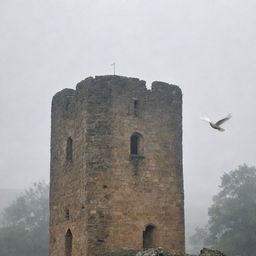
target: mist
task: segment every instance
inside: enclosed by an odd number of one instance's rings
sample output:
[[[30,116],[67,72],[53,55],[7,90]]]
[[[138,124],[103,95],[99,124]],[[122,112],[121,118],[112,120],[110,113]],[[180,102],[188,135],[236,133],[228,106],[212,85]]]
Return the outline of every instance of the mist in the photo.
[[[128,0],[84,0],[70,1],[66,0],[42,1],[3,0],[0,4],[0,84],[1,88],[0,101],[1,127],[0,189],[25,189],[37,180],[49,181],[50,137],[50,112],[52,96],[58,91],[65,88],[74,88],[78,82],[89,76],[113,74],[111,63],[116,62],[116,75],[137,77],[146,81],[149,89],[152,82],[157,80],[179,85],[183,93],[183,140],[186,229],[190,232],[195,226],[207,223],[207,209],[210,205],[212,196],[217,193],[221,175],[236,168],[240,164],[256,165],[255,146],[256,107],[255,100],[256,90],[254,84],[256,80],[256,30],[255,1],[221,0]],[[200,116],[207,116],[215,121],[225,117],[230,112],[233,118],[222,126],[227,130],[223,133],[213,130],[207,123],[200,121]]]

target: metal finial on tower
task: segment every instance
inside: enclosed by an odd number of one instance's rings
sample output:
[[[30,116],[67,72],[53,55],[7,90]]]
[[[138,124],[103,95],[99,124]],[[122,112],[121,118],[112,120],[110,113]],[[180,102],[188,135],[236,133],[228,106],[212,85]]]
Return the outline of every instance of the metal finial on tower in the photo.
[[[113,66],[114,74],[115,76],[115,63],[112,63],[111,66]]]

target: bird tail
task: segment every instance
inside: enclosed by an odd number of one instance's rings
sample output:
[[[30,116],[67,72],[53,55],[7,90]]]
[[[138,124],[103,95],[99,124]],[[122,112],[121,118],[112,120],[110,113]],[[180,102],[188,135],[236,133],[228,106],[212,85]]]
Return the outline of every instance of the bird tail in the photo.
[[[226,130],[221,127],[219,127],[218,130],[222,132],[223,132],[225,131]]]

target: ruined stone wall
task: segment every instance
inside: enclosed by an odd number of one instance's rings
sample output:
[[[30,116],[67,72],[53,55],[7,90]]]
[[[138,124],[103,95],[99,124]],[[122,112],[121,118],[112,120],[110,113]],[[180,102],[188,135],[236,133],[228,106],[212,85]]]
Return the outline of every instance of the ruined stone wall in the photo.
[[[182,97],[180,89],[176,86],[160,82],[153,82],[151,91],[146,89],[145,82],[137,79],[115,76],[104,76],[93,78],[88,78],[78,84],[76,90],[65,89],[54,96],[52,106],[51,173],[50,202],[50,256],[65,255],[65,235],[69,229],[72,234],[72,255],[99,256],[109,252],[121,249],[129,249],[140,250],[145,244],[156,247],[160,246],[168,250],[184,251],[184,205],[182,166]],[[130,144],[132,134],[137,136],[139,141],[136,155],[131,153]],[[72,161],[67,160],[66,146],[68,137],[72,138]],[[154,230],[143,237],[143,232],[149,224]],[[65,215],[68,208],[69,218]]]
[[[85,158],[83,153],[85,148],[85,137],[84,132],[86,127],[83,117],[83,111],[80,111],[78,101],[74,90],[69,89],[65,89],[54,96],[52,104],[51,146],[51,166],[50,189],[50,255],[65,255],[65,235],[68,229],[72,230],[73,238],[73,249],[74,255],[85,255],[87,245],[87,241],[85,215],[85,170],[84,168]],[[69,137],[73,139],[73,146],[72,161],[66,160],[66,153],[67,141]]]

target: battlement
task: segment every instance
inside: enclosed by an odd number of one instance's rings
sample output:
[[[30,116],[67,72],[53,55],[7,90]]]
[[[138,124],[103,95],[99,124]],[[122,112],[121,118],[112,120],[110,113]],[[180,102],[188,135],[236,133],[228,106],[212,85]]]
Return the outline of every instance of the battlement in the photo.
[[[64,89],[56,94],[53,98],[53,110],[56,106],[60,106],[64,110],[69,110],[68,106],[73,102],[80,101],[85,98],[91,97],[95,101],[99,101],[101,97],[105,99],[105,102],[107,97],[111,98],[115,97],[117,98],[123,95],[127,98],[127,97],[131,97],[135,100],[139,100],[137,98],[143,99],[143,103],[148,103],[152,102],[156,106],[161,105],[165,107],[172,104],[182,103],[182,94],[181,90],[177,85],[169,84],[164,82],[156,81],[152,83],[151,89],[147,89],[145,81],[137,78],[133,78],[121,76],[111,75],[103,76],[89,77],[83,80],[76,85],[76,90],[70,89]]]
[[[127,86],[134,87],[140,87],[144,89],[146,91],[154,93],[156,91],[158,91],[164,93],[173,93],[173,95],[175,95],[174,91],[178,93],[178,94],[182,94],[180,89],[177,85],[169,84],[164,82],[158,81],[154,81],[152,84],[151,89],[147,89],[146,84],[146,82],[137,78],[133,78],[129,77],[113,75],[106,75],[104,76],[95,76],[95,78],[91,77],[88,77],[77,84],[76,88],[78,91],[88,87],[100,84],[100,85],[105,86],[110,86],[114,89],[119,86],[123,87]],[[68,96],[72,95],[74,90],[70,89],[63,89],[63,90],[55,94],[54,98],[59,96],[60,95],[64,95]]]

